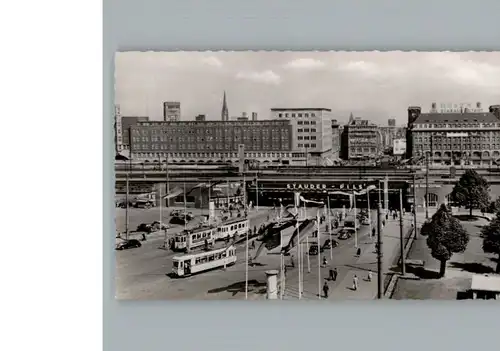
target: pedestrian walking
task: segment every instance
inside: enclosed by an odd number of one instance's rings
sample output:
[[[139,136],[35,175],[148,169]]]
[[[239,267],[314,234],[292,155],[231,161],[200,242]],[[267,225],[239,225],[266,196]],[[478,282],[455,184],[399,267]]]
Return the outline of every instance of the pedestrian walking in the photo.
[[[361,254],[361,248],[358,248],[356,253],[356,257],[357,255],[359,257]]]
[[[337,268],[334,268],[333,273],[333,280],[336,281],[338,274]]]
[[[323,256],[323,262],[322,267],[326,267],[327,263],[327,261],[326,256]]]
[[[328,279],[332,281],[334,281],[334,276],[333,269],[329,269],[329,275]]]
[[[324,297],[327,298],[328,298],[328,294],[329,288],[327,283],[326,280],[323,286]]]
[[[352,289],[355,291],[359,290],[358,289],[358,278],[356,274],[353,277],[353,285]]]
[[[372,229],[372,236],[375,236],[376,234],[376,230],[374,226]]]
[[[291,263],[291,267],[294,268],[295,267],[294,262],[294,257],[292,254],[290,258]]]
[[[372,272],[370,271],[369,270],[367,278],[368,282],[371,282],[372,280]]]

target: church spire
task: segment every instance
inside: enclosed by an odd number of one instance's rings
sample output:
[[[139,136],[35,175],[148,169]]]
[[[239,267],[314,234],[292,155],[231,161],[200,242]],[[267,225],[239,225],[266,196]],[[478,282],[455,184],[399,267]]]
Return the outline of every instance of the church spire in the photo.
[[[352,112],[350,113],[349,122],[348,121],[349,125],[354,119],[353,113]]]
[[[229,116],[228,111],[226,97],[226,93],[224,90],[223,101],[223,102],[221,114],[222,121],[227,121],[229,120]]]

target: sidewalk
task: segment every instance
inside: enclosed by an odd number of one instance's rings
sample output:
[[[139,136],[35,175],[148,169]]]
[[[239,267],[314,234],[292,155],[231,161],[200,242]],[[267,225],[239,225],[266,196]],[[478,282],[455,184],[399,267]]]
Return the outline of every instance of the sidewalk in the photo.
[[[327,267],[321,268],[321,289],[328,276],[328,271],[330,267],[336,267],[338,271],[338,276],[336,282],[328,281],[329,291],[329,300],[364,299],[374,299],[377,294],[377,257],[375,251],[375,238],[371,239],[366,234],[360,237],[359,246],[361,253],[360,257],[354,256],[355,248],[349,246],[333,257],[333,261],[328,263]],[[383,266],[384,278],[392,267],[395,260],[399,255],[400,247],[400,236],[399,219],[394,220],[390,219],[386,223],[383,234]],[[308,274],[305,268],[303,294],[302,299],[318,299],[318,255],[311,257],[311,270]],[[294,276],[286,281],[286,298],[291,299],[298,299],[298,277]],[[406,215],[404,219],[404,234],[406,236],[411,225],[412,215]],[[356,274],[358,278],[358,291],[352,291],[353,277]],[[368,282],[366,278],[370,270],[372,273],[372,281]],[[324,253],[329,262],[329,252]],[[304,265],[306,265],[307,258],[304,258]]]

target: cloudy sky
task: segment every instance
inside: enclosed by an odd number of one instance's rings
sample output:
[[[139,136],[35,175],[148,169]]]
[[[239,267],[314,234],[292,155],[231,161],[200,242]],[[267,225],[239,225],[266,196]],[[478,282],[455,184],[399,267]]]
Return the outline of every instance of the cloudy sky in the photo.
[[[370,119],[377,123],[386,124],[387,118],[395,117],[399,125],[406,121],[406,110],[409,105],[422,106],[424,112],[428,110],[432,102],[445,103],[470,103],[481,102],[486,110],[490,104],[500,104],[500,53],[468,53],[370,52],[363,53],[345,52],[129,52],[116,54],[115,89],[116,103],[120,105],[122,116],[149,115],[151,119],[162,120],[162,101],[181,101],[182,119],[191,120],[198,114],[206,114],[209,120],[220,120],[223,91],[226,91],[230,116],[240,116],[242,112],[258,112],[259,119],[268,119],[271,107],[320,107],[331,108],[338,120],[346,122],[351,111],[356,116]]]

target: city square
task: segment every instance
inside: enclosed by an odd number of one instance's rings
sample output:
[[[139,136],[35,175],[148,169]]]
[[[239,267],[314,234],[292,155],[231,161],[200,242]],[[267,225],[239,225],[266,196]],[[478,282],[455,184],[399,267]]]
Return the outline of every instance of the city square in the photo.
[[[394,103],[393,116],[369,118],[371,111],[353,112],[303,103],[285,107],[261,95],[267,103],[247,112],[230,114],[231,98],[235,96],[228,88],[218,92],[211,91],[209,113],[186,115],[184,101],[163,100],[156,96],[155,105],[145,104],[156,113],[128,114],[132,102],[119,98],[115,107],[115,178],[116,232],[112,233],[116,244],[116,295],[117,299],[280,300],[450,299],[497,298],[500,290],[497,266],[496,214],[500,204],[500,96],[488,97],[486,106],[481,102],[440,102],[418,99],[420,105]],[[163,56],[152,53],[145,62],[161,62]],[[117,75],[117,91],[121,97],[120,74],[127,75],[126,70]],[[129,62],[124,53],[117,67],[125,67]],[[290,62],[310,62],[293,54]],[[197,104],[186,97],[189,112]],[[203,54],[192,54],[193,59],[207,60]],[[237,92],[245,78],[240,74]],[[222,54],[217,59],[222,61],[230,56]]]

